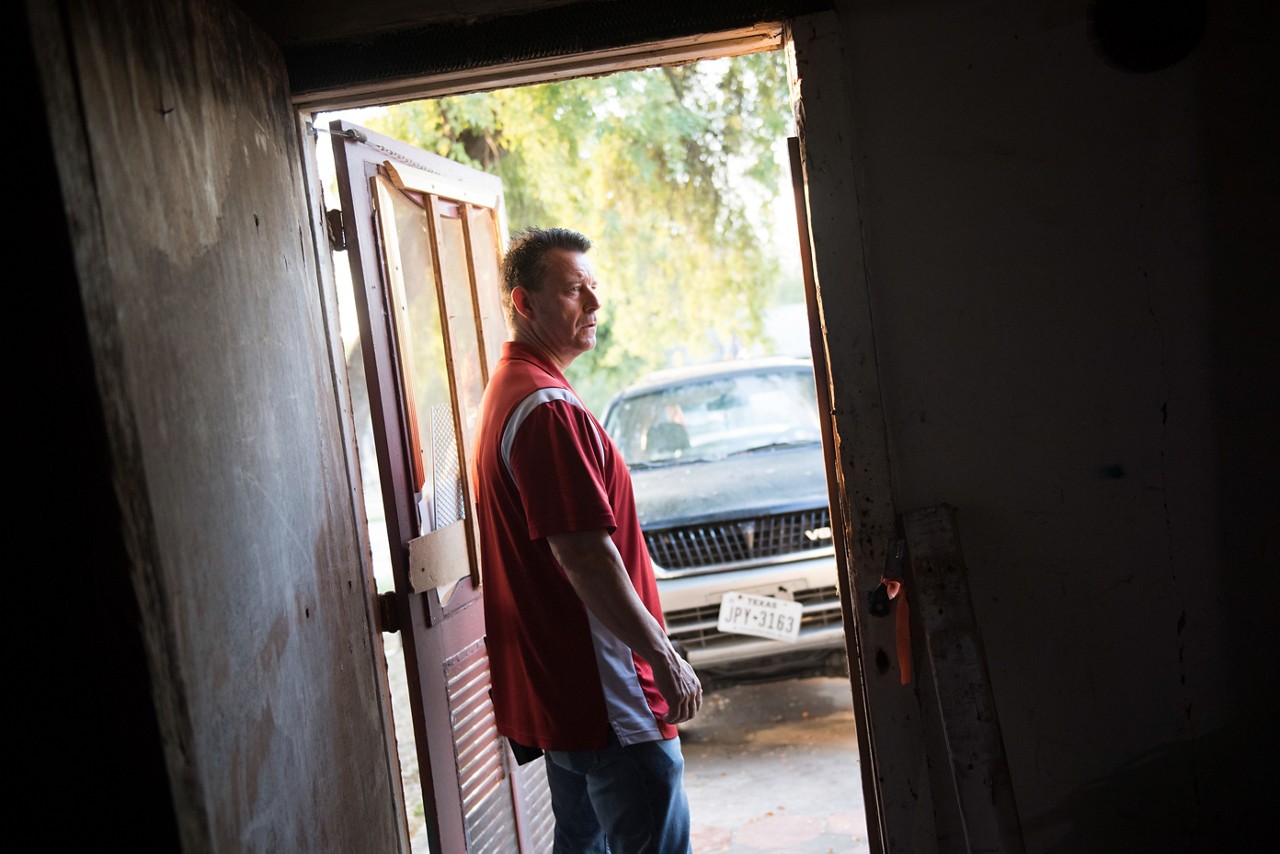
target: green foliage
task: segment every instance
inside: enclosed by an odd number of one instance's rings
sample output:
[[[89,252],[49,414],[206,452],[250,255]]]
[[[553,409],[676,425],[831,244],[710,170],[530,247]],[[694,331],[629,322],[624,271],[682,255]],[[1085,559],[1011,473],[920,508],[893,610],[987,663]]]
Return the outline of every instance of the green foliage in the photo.
[[[395,105],[367,123],[371,129],[502,178],[508,227],[513,232],[527,225],[571,227],[589,236],[604,304],[596,349],[575,361],[570,377],[588,405],[599,413],[609,394],[646,371],[674,363],[700,361],[734,353],[763,339],[762,311],[777,298],[782,277],[772,239],[772,203],[788,185],[775,155],[791,121],[784,64],[780,52],[767,53]]]

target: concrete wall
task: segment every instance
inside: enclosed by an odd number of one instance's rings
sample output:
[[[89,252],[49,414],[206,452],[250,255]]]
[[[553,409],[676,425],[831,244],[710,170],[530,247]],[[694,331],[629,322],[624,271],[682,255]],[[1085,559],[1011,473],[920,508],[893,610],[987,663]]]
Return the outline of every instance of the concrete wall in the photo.
[[[1266,318],[1276,318],[1275,137],[1274,19],[1259,22],[1240,4],[1210,4],[1204,38],[1188,58],[1161,70],[1134,74],[1107,62],[1096,48],[1083,3],[837,2],[848,72],[866,266],[897,507],[906,511],[942,503],[954,505],[1029,850],[1170,850],[1247,839],[1251,793],[1241,775],[1270,735],[1249,729],[1266,683],[1275,684],[1275,573],[1277,453],[1260,424],[1276,423],[1274,346]]]

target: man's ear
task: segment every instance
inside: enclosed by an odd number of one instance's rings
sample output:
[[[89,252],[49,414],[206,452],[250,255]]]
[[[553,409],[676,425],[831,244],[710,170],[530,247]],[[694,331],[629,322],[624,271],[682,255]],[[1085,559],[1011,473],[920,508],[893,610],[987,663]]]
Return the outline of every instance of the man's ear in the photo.
[[[523,317],[527,317],[531,316],[532,308],[531,304],[532,300],[532,295],[530,291],[523,286],[516,286],[512,291],[512,302],[517,314]]]

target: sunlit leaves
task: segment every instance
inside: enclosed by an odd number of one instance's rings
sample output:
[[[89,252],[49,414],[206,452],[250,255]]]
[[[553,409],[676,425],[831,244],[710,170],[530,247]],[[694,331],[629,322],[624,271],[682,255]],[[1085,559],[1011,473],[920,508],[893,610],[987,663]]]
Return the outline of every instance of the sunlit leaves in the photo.
[[[610,392],[651,368],[733,354],[762,336],[762,311],[776,297],[780,275],[771,233],[771,203],[784,188],[783,169],[774,155],[790,121],[784,65],[780,53],[765,53],[397,105],[369,123],[372,129],[503,178],[508,227],[560,225],[582,231],[596,243],[592,253],[605,304],[597,348],[574,363],[571,379],[597,412]]]

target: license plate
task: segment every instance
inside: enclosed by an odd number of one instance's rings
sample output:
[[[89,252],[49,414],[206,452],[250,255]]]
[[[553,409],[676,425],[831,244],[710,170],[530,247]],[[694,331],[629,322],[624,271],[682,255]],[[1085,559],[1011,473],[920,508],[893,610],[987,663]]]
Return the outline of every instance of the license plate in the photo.
[[[732,591],[724,594],[721,601],[717,628],[720,632],[742,634],[793,642],[798,639],[803,608],[802,603],[772,597]]]

